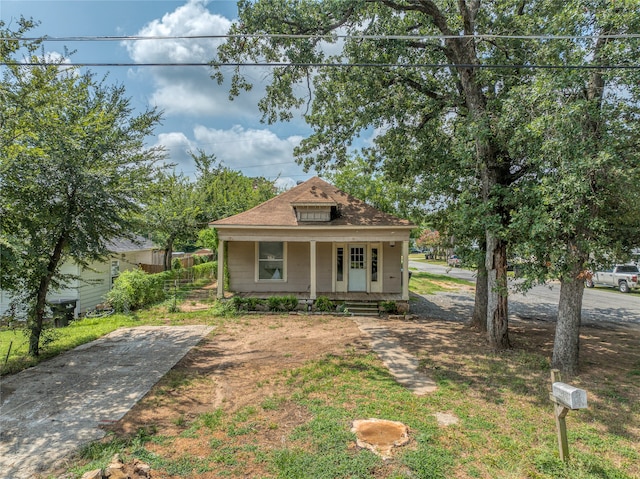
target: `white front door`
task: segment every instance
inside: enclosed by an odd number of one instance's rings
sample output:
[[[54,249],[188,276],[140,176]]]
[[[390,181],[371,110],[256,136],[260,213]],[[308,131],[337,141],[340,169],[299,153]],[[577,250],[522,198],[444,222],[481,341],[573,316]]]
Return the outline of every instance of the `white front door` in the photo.
[[[366,249],[366,245],[350,245],[349,250],[348,275],[348,290],[352,292],[367,291],[367,272]]]

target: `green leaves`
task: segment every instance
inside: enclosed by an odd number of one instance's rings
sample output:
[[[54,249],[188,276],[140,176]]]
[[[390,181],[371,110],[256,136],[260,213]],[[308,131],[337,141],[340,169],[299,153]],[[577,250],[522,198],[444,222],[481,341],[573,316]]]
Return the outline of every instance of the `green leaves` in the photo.
[[[4,287],[10,290],[14,298],[24,298],[23,306],[30,311],[30,324],[32,328],[31,353],[37,354],[46,296],[50,288],[58,287],[71,278],[60,275],[60,266],[69,259],[82,266],[107,257],[107,243],[117,237],[134,237],[135,215],[146,201],[146,194],[158,168],[155,164],[164,157],[161,150],[144,146],[146,139],[161,117],[154,109],[135,116],[122,86],[111,86],[64,64],[64,58],[55,62],[50,57],[48,66],[25,67],[16,62],[9,65],[0,84],[3,100],[0,104],[0,194],[0,239],[12,244],[14,267],[10,270],[3,267]],[[0,39],[5,61],[17,52],[11,42]],[[24,21],[22,33],[31,25]]]

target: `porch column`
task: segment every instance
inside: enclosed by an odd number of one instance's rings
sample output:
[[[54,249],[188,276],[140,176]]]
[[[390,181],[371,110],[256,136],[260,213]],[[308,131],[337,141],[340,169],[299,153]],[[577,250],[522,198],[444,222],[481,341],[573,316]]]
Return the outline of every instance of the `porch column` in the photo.
[[[409,301],[409,261],[408,257],[409,251],[409,241],[403,241],[402,244],[403,267],[402,274],[403,275],[402,282],[402,299]]]
[[[317,281],[316,250],[316,240],[311,240],[310,243],[310,299],[315,301],[317,292]]]
[[[220,299],[224,297],[224,254],[225,240],[220,239],[218,243],[217,259],[218,263],[217,272],[217,298]]]

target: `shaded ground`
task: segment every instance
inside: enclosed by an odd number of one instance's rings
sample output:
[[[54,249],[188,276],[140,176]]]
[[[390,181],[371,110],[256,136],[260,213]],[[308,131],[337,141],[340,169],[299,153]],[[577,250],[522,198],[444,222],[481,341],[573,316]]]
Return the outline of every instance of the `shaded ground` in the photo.
[[[146,429],[157,436],[177,438],[168,444],[159,442],[146,446],[153,452],[168,458],[181,456],[185,454],[206,457],[211,451],[210,439],[204,440],[184,433],[188,425],[203,414],[221,410],[226,417],[252,405],[263,404],[271,398],[286,396],[286,372],[307,362],[331,354],[339,355],[352,350],[367,350],[370,346],[369,339],[350,317],[291,316],[247,316],[209,336],[195,348],[121,420],[104,428],[119,435],[132,435]],[[491,354],[481,334],[465,327],[454,313],[448,319],[381,320],[395,338],[422,361],[421,367],[428,376],[441,374],[464,375],[456,358],[472,351],[479,354]],[[588,384],[606,375],[607,381],[629,381],[629,371],[640,368],[637,350],[640,339],[640,330],[610,326],[606,328],[584,327],[582,331],[581,356],[581,383]],[[237,435],[228,445],[231,450],[241,451],[243,447],[274,448],[283,447],[293,429],[309,420],[309,413],[293,402],[286,401],[275,408],[262,408],[249,444],[244,444],[248,435]],[[511,320],[510,337],[515,349],[501,354],[518,354],[523,351],[551,357],[554,324],[543,321]],[[258,477],[266,473],[259,462],[252,461],[243,466],[244,477]],[[632,420],[625,426],[630,434],[640,437],[637,420]],[[154,470],[153,479],[180,477]],[[192,476],[200,479],[218,476],[204,473]],[[435,305],[422,304],[426,309]]]

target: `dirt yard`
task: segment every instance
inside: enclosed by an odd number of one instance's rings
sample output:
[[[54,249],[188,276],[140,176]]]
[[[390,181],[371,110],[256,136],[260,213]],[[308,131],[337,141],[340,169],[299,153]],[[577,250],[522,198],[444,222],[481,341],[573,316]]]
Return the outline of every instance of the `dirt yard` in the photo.
[[[265,398],[286,396],[286,382],[281,379],[284,372],[330,354],[339,355],[368,348],[368,340],[349,317],[255,315],[238,319],[217,330],[196,347],[119,422],[105,427],[117,435],[133,435],[145,430],[155,436],[176,438],[169,443],[147,443],[146,448],[164,457],[179,457],[186,454],[207,456],[212,438],[204,440],[197,435],[185,434],[185,429],[197,418],[217,410],[229,416],[251,405],[264,404]],[[430,365],[451,363],[458,354],[490,354],[480,333],[470,330],[460,322],[415,319],[411,320],[383,320],[396,337],[411,351],[419,357],[428,357],[424,367],[428,374]],[[582,335],[581,349],[582,365],[585,380],[605,374],[612,380],[618,376],[628,381],[629,371],[640,367],[635,349],[640,342],[640,331],[636,329],[613,329],[584,327]],[[309,413],[291,400],[274,408],[261,411],[261,423],[277,425],[252,436],[252,444],[261,448],[280,447],[294,428],[309,421]],[[510,337],[515,350],[534,352],[551,357],[554,324],[534,321],[511,321]],[[264,474],[259,463],[246,464],[243,477],[256,477]],[[170,479],[176,477],[154,470],[152,478]],[[244,436],[240,435],[234,440],[241,441]],[[196,477],[208,478],[206,473]]]

